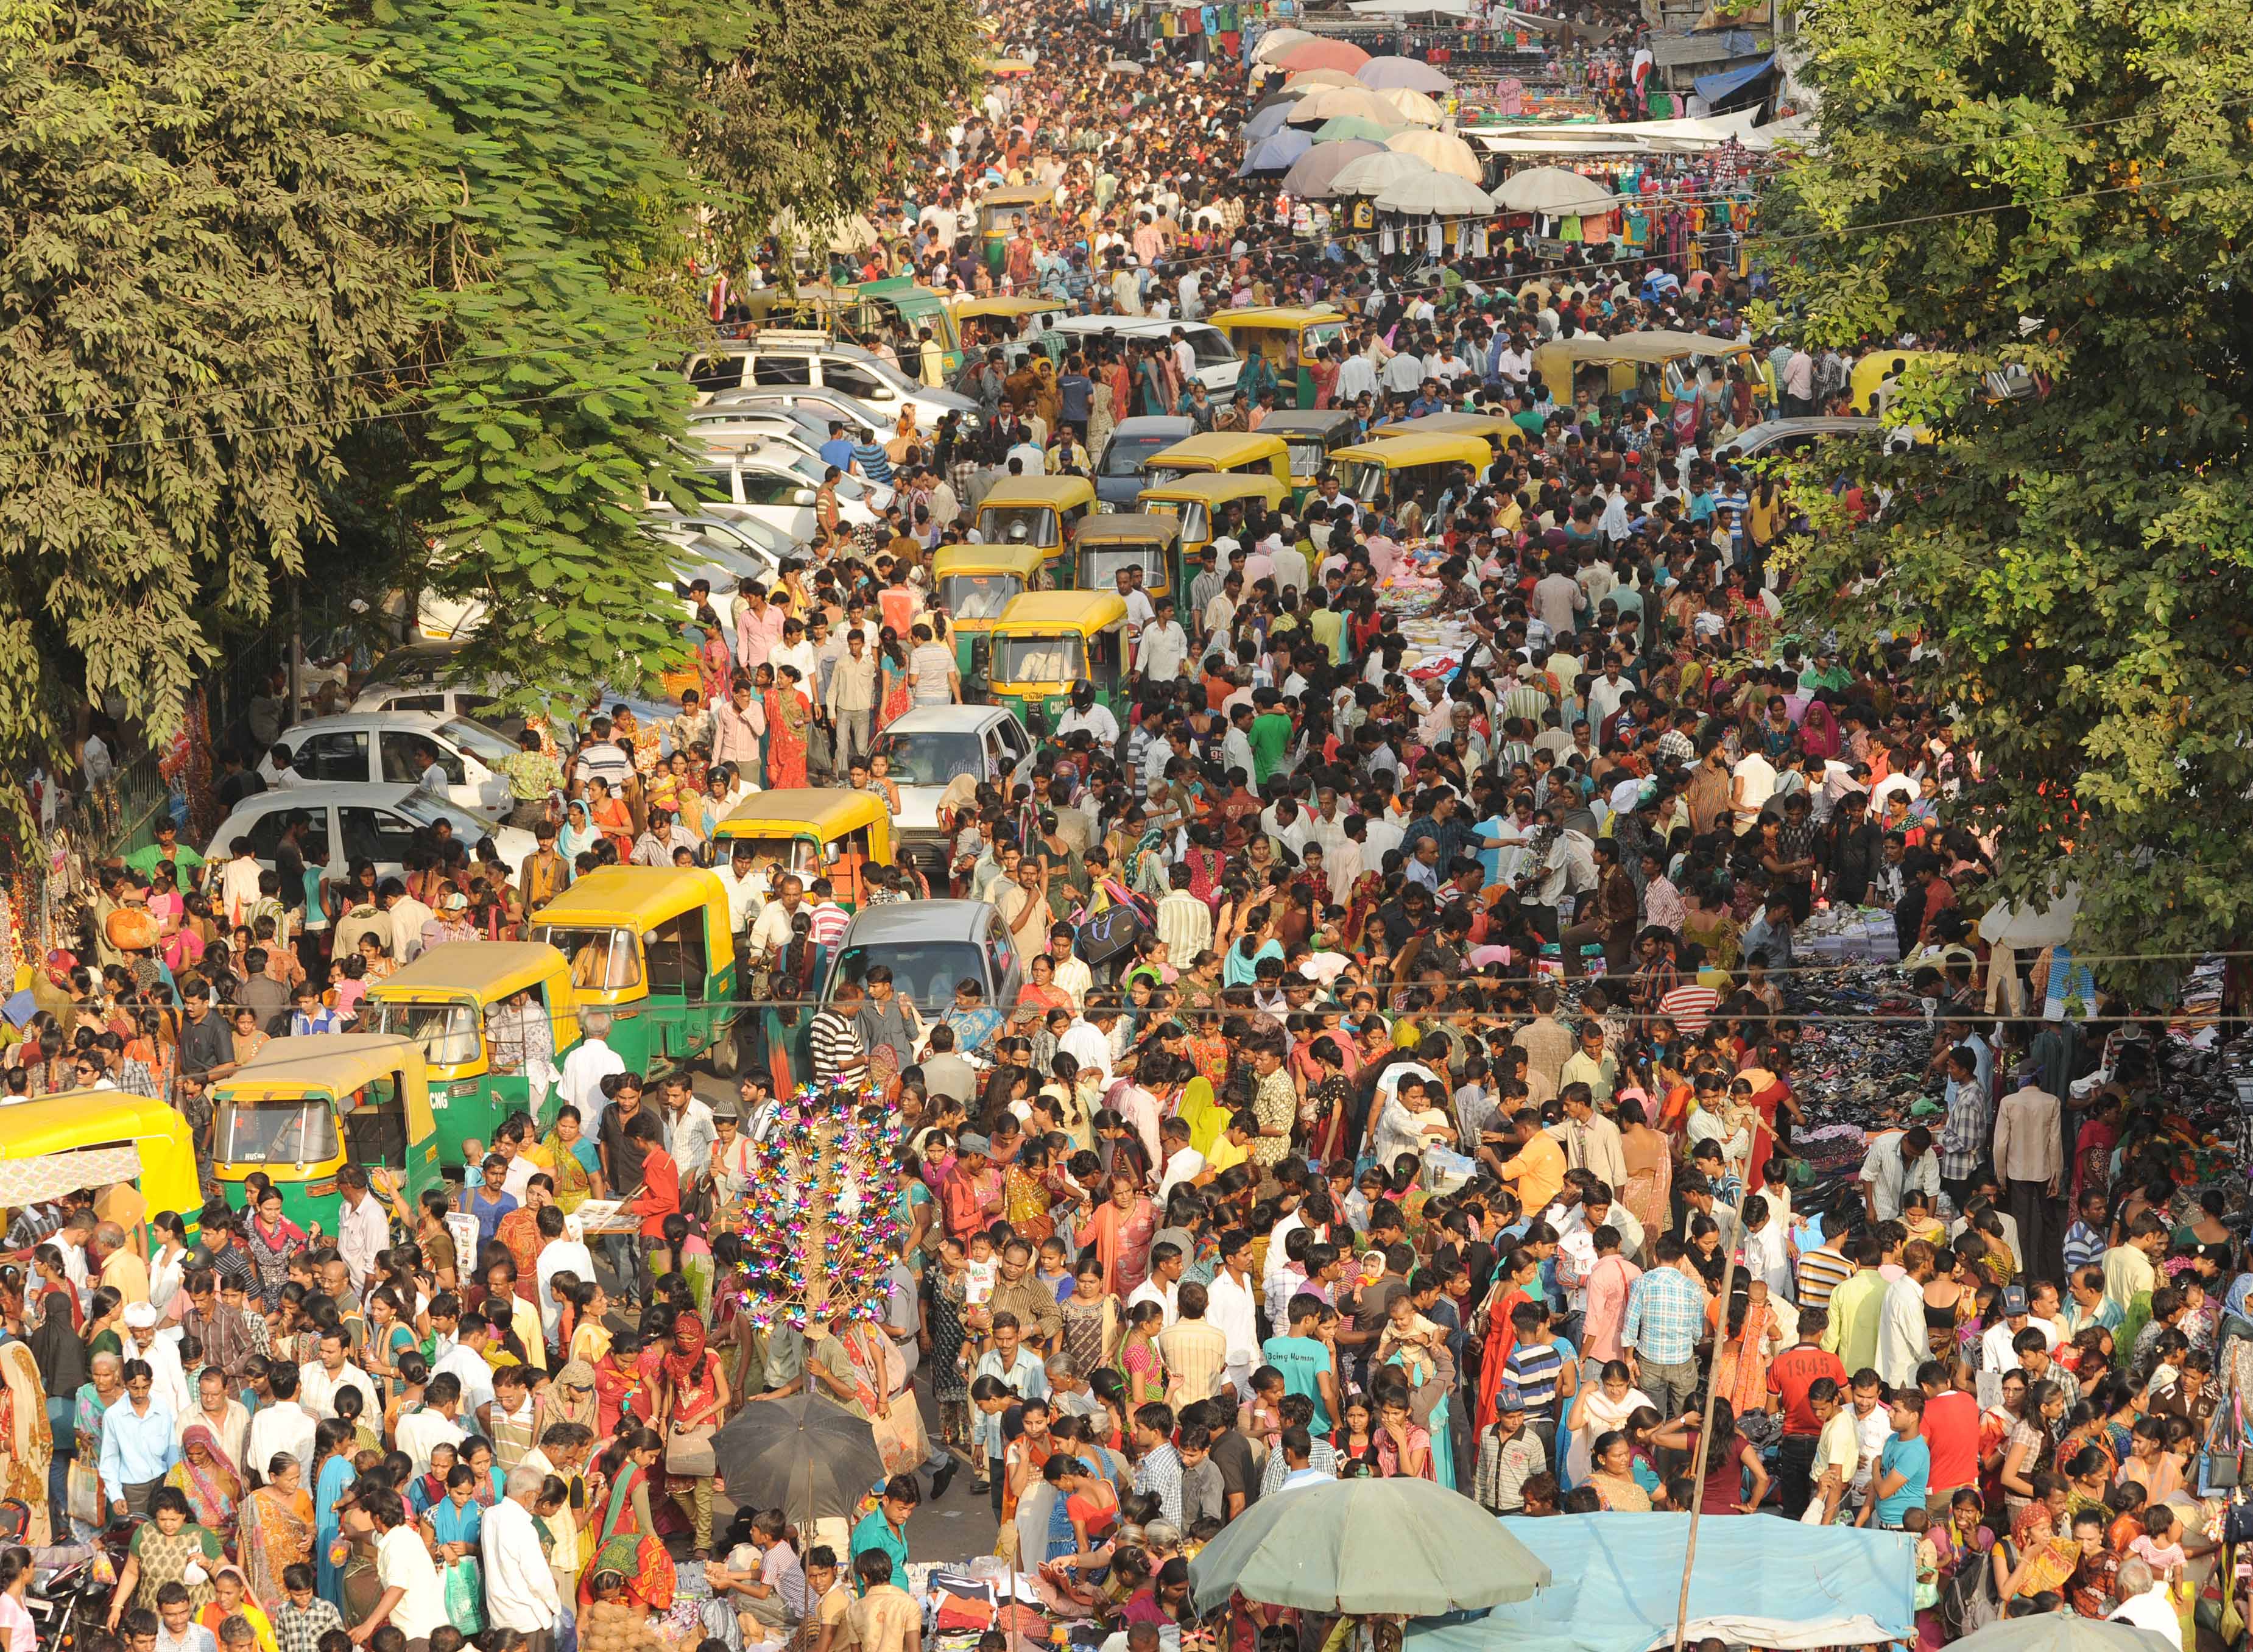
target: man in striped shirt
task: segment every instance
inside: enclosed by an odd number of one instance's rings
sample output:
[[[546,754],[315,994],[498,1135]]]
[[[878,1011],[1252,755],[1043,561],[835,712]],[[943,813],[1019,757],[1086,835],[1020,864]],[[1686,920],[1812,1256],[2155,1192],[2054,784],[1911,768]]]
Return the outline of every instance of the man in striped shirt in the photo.
[[[1828,1308],[1833,1291],[1854,1272],[1854,1265],[1841,1251],[1836,1236],[1827,1236],[1820,1247],[1803,1252],[1798,1259],[1796,1280],[1797,1305],[1802,1311]]]
[[[1556,1400],[1564,1356],[1550,1335],[1548,1314],[1543,1307],[1529,1302],[1516,1306],[1510,1319],[1516,1341],[1504,1366],[1503,1383],[1517,1387],[1524,1403],[1527,1429],[1540,1441],[1547,1460],[1554,1461],[1558,1421]]]
[[[816,1082],[858,1085],[866,1076],[868,1057],[855,1021],[864,991],[858,980],[841,979],[833,989],[832,1000],[813,1016],[808,1028]]]

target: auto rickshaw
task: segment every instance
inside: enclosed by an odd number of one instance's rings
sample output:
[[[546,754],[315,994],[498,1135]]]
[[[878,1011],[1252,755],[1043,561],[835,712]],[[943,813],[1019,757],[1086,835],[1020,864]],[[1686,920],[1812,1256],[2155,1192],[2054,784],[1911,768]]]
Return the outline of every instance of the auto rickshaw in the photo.
[[[756,869],[778,864],[799,875],[808,887],[818,877],[829,877],[835,902],[850,911],[864,903],[866,868],[895,864],[891,817],[882,798],[869,792],[841,788],[798,788],[761,791],[745,799],[714,826],[709,850],[715,862],[732,857],[736,843],[752,844]]]
[[[990,690],[995,703],[1008,707],[1036,737],[1050,730],[1069,706],[1071,689],[1081,680],[1092,684],[1098,703],[1107,706],[1123,727],[1129,710],[1124,688],[1126,650],[1125,601],[1115,592],[1056,591],[1023,595],[1015,600],[994,627],[991,638]]]
[[[722,1077],[734,1072],[736,964],[726,890],[715,873],[701,868],[605,866],[589,873],[532,916],[532,939],[562,952],[582,1017],[599,1007],[612,1015],[607,1042],[631,1070],[652,1075],[683,1066],[702,1055]]]
[[[1038,548],[1050,565],[1064,554],[1075,529],[1093,512],[1095,495],[1092,483],[1078,476],[1006,477],[994,484],[980,504],[977,524],[980,535],[989,546],[1028,546]]]
[[[1465,465],[1482,472],[1492,463],[1493,452],[1486,442],[1475,436],[1426,435],[1379,438],[1340,450],[1332,456],[1338,469],[1342,493],[1364,505],[1385,493],[1397,501],[1422,493],[1433,493],[1451,466]]]
[[[1288,484],[1270,474],[1188,475],[1162,487],[1143,489],[1137,504],[1141,512],[1175,517],[1180,524],[1179,561],[1184,569],[1195,563],[1216,536],[1215,525],[1231,503],[1258,500],[1272,510],[1290,492]]]
[[[1240,474],[1271,475],[1287,484],[1291,481],[1288,449],[1281,438],[1266,434],[1212,432],[1194,435],[1152,455],[1145,464],[1146,487],[1156,487],[1190,474]]]
[[[1561,405],[1573,405],[1581,388],[1622,397],[1632,395],[1657,408],[1678,399],[1674,393],[1682,363],[1693,362],[1723,370],[1733,362],[1745,366],[1757,398],[1766,398],[1765,375],[1756,370],[1749,346],[1730,340],[1673,331],[1629,331],[1611,338],[1586,333],[1536,345],[1533,353],[1534,370]],[[1590,368],[1605,369],[1601,385]]]
[[[1371,433],[1374,439],[1409,436],[1465,436],[1484,440],[1496,458],[1508,448],[1524,445],[1525,433],[1509,415],[1453,412],[1440,412],[1374,426]]]
[[[301,1227],[317,1220],[328,1234],[338,1231],[340,1200],[338,1174],[346,1162],[390,1171],[410,1206],[424,1189],[442,1185],[441,1147],[421,1042],[395,1034],[316,1034],[273,1039],[231,1077],[213,1086],[213,1175],[240,1203],[240,1188],[253,1172],[263,1172],[282,1196],[285,1215]]]
[[[145,1229],[149,1216],[167,1211],[179,1214],[192,1237],[198,1231],[202,1201],[192,1136],[184,1115],[164,1102],[113,1089],[66,1091],[0,1110],[0,1177],[6,1184],[5,1203],[29,1205],[84,1191],[94,1192],[96,1218]],[[120,1197],[117,1189],[129,1186],[138,1192],[138,1201]]]
[[[1034,335],[1043,333],[1069,310],[1065,302],[1043,294],[968,297],[953,305],[951,313],[966,350],[981,351],[990,345],[1005,345],[1019,338],[1020,324],[1026,317],[1035,318]]]
[[[1311,366],[1323,348],[1343,338],[1347,319],[1340,311],[1325,307],[1255,307],[1219,311],[1208,317],[1211,324],[1226,333],[1242,358],[1259,355],[1280,388],[1279,403],[1285,408],[1313,409],[1316,394]]]
[[[1285,443],[1289,457],[1290,477],[1294,501],[1301,500],[1331,469],[1331,454],[1358,441],[1358,420],[1351,410],[1308,408],[1304,410],[1283,410],[1270,415],[1261,422],[1260,434],[1276,436]]]
[[[490,1142],[493,1126],[513,1111],[532,1112],[544,1125],[551,1115],[546,1085],[537,1097],[527,1068],[534,1058],[559,1070],[565,1053],[579,1041],[578,1004],[564,956],[550,945],[515,942],[468,941],[433,948],[367,990],[361,1020],[373,1031],[411,1038],[422,1048],[438,1124],[442,1157],[452,1158],[464,1139]],[[521,993],[530,1000],[521,1013],[512,1003]]]
[[[957,667],[967,691],[973,680],[982,682],[986,667],[988,633],[1011,601],[1026,591],[1049,589],[1048,558],[1035,546],[962,544],[940,547],[934,556],[932,579],[935,601],[945,610],[956,648]],[[1083,534],[1092,523],[1106,519],[1098,515],[1082,525]]]
[[[1037,213],[1053,208],[1056,199],[1055,189],[1043,186],[1006,186],[989,191],[978,203],[985,259],[989,268],[998,274],[1006,260],[1006,247],[1021,217],[1029,229]]]
[[[1154,603],[1161,596],[1175,596],[1178,601],[1185,585],[1181,559],[1181,521],[1175,515],[1115,512],[1092,517],[1076,537],[1077,587],[1086,591],[1116,591],[1115,576],[1120,568],[1139,568],[1142,572],[1141,589]]]

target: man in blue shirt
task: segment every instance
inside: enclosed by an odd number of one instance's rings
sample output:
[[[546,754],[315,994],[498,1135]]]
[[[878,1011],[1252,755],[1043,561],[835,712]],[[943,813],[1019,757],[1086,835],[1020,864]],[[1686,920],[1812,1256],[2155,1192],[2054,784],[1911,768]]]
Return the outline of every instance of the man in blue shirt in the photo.
[[[147,1362],[136,1359],[123,1365],[124,1396],[103,1411],[100,1467],[102,1487],[114,1516],[148,1516],[150,1498],[180,1457],[171,1408],[152,1398],[153,1370]]]
[[[1929,1448],[1920,1434],[1925,1397],[1915,1387],[1905,1387],[1895,1392],[1891,1407],[1892,1434],[1881,1447],[1871,1498],[1865,1505],[1856,1523],[1868,1526],[1874,1509],[1876,1524],[1883,1530],[1901,1530],[1903,1516],[1911,1508],[1925,1507],[1930,1467]]]
[[[847,435],[845,422],[833,420],[829,425],[829,438],[819,446],[818,454],[826,464],[836,466],[841,471],[850,471],[854,463],[854,444]]]
[[[1326,1438],[1343,1413],[1328,1348],[1314,1335],[1324,1305],[1320,1298],[1306,1292],[1292,1297],[1287,1309],[1288,1335],[1271,1336],[1261,1349],[1264,1361],[1283,1375],[1287,1394],[1306,1395],[1315,1407],[1311,1432]]]

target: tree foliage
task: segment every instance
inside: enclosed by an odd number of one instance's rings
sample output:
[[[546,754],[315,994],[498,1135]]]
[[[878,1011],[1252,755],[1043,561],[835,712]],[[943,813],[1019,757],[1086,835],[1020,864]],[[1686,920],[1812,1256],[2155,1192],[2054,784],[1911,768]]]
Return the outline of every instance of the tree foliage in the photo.
[[[1796,236],[1784,289],[1803,305],[1810,339],[1843,344],[1908,330],[1954,359],[1922,363],[1906,377],[1893,416],[1925,424],[1937,439],[1894,461],[1830,448],[1797,477],[1820,530],[1803,551],[1795,601],[1801,615],[1857,648],[1921,642],[1912,675],[1975,741],[1984,777],[1958,805],[1959,816],[1998,833],[2005,889],[2034,903],[2070,884],[2084,896],[2076,946],[2085,954],[2180,953],[2253,938],[2253,491],[2247,471],[2253,305],[2246,254],[2253,194],[2244,171],[2253,144],[2253,18],[2224,0],[2143,0],[2065,11],[2028,0],[1863,0],[1810,9],[1801,37],[1822,105],[1823,150],[1786,177],[1780,234]],[[1881,521],[1855,530],[1822,491],[1845,463],[1891,491]],[[2046,394],[1999,401],[1981,394],[1982,374],[2013,365],[2034,373]],[[2180,964],[2113,966],[2112,979],[2156,988]]]
[[[380,120],[371,74],[310,43],[311,12],[296,0],[248,12],[217,0],[81,0],[50,4],[10,3],[0,23],[0,772],[13,779],[53,755],[72,694],[111,694],[161,735],[177,725],[188,685],[215,654],[218,623],[262,620],[273,606],[276,577],[297,571],[301,535],[324,531],[319,483],[337,472],[337,440],[381,394],[370,371],[412,333],[417,274],[402,253],[421,192],[372,136]]]
[[[720,247],[731,251],[761,239],[786,212],[807,229],[820,228],[863,208],[911,172],[920,129],[945,119],[953,99],[977,77],[981,39],[965,0],[897,0],[884,5],[830,5],[817,0],[757,0],[687,16],[685,31],[687,67],[696,84],[689,111],[687,154],[711,185],[712,228]]]

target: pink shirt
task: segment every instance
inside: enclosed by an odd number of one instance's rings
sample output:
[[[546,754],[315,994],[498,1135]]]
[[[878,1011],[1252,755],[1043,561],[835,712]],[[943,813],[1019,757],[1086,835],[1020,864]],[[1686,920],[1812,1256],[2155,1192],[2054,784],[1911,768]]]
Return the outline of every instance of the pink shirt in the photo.
[[[1620,1342],[1629,1293],[1643,1270],[1619,1253],[1601,1257],[1588,1276],[1583,1339],[1583,1354],[1590,1359],[1606,1363],[1624,1358]]]

